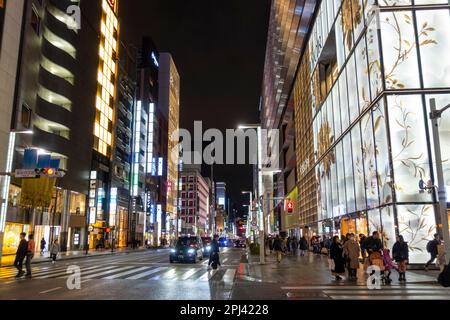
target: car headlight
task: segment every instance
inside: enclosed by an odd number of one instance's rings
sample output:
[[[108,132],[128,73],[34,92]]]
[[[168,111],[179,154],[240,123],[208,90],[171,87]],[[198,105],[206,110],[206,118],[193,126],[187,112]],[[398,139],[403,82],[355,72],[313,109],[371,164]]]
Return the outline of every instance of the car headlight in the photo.
[[[206,251],[210,251],[211,250],[211,246],[206,246]]]
[[[195,249],[190,249],[189,248],[188,253],[192,254],[195,253]]]
[[[171,249],[171,253],[176,253],[176,250],[175,249]]]

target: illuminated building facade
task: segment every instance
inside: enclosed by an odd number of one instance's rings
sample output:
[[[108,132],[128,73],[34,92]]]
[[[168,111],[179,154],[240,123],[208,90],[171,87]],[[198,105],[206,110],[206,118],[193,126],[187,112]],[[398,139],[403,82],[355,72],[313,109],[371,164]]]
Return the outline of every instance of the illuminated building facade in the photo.
[[[165,159],[167,163],[167,170],[165,174],[165,187],[167,192],[166,197],[166,207],[163,227],[165,238],[173,238],[176,232],[178,197],[178,178],[179,156],[180,150],[177,149],[179,141],[177,131],[179,127],[180,91],[180,77],[172,57],[169,53],[161,53],[160,57],[159,82],[159,105],[163,113],[167,118],[167,151]]]
[[[434,152],[428,116],[430,98],[436,98],[437,107],[442,108],[450,102],[450,63],[447,57],[450,47],[450,16],[448,0],[372,1],[346,0],[342,1],[322,1],[306,46],[302,53],[291,99],[295,109],[298,202],[300,221],[304,233],[330,236],[349,232],[367,234],[379,230],[386,246],[391,249],[397,234],[403,235],[410,248],[410,263],[425,263],[428,259],[426,244],[435,232],[439,217],[436,211],[436,193],[419,190],[418,184],[421,179],[436,184],[436,174],[433,164]],[[444,113],[440,123],[441,146],[449,144],[450,113]],[[443,162],[445,183],[450,187],[450,163]],[[442,148],[443,160],[450,157],[449,148]]]

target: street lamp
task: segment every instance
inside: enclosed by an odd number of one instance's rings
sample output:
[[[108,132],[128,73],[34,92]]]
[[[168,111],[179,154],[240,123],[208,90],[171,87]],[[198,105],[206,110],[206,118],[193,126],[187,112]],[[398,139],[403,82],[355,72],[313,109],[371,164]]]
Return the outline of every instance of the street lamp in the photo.
[[[441,230],[444,242],[445,256],[445,264],[447,265],[449,261],[450,257],[450,241],[448,220],[446,191],[443,172],[441,152],[439,130],[438,119],[442,117],[442,113],[450,108],[450,104],[439,110],[436,109],[436,102],[433,97],[430,101],[430,112],[429,116],[431,120],[432,124],[432,130],[436,163],[436,167],[438,182],[438,190],[439,208],[441,223]]]

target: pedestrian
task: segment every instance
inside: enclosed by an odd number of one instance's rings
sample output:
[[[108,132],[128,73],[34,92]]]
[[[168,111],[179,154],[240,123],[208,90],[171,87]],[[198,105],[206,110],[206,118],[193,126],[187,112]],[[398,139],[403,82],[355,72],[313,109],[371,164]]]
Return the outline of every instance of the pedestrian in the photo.
[[[385,278],[384,276],[384,281],[386,284],[390,284],[392,280],[390,278],[390,274],[391,276],[392,269],[396,269],[398,271],[396,267],[395,267],[390,254],[390,250],[386,248],[384,248],[383,251],[383,257],[384,267],[385,273],[384,271]]]
[[[31,260],[33,259],[35,250],[35,246],[34,235],[32,234],[30,234],[28,238],[29,238],[28,242],[27,243],[27,251],[25,264],[26,266],[26,270],[27,272],[25,276],[27,277],[31,277],[32,276],[31,269]]]
[[[297,251],[299,244],[299,243],[296,237],[295,236],[292,238],[291,245],[292,254],[295,256],[297,255]]]
[[[272,237],[269,237],[268,246],[269,246],[270,254],[272,254],[273,250],[273,241]]]
[[[277,262],[280,263],[282,258],[282,254],[284,250],[283,242],[281,238],[280,238],[278,234],[275,239],[273,244],[273,248],[276,253],[277,258]]]
[[[364,243],[365,248],[370,258],[370,255],[376,252],[380,253],[381,255],[383,247],[383,246],[381,241],[379,232],[378,231],[374,231],[371,236],[366,239]]]
[[[343,249],[338,236],[334,236],[333,241],[330,247],[330,258],[333,260],[334,264],[334,268],[332,269],[332,273],[335,277],[336,280],[342,280],[342,275],[345,274],[345,262],[343,256]]]
[[[349,279],[353,279],[356,280],[357,278],[357,269],[359,269],[359,265],[360,247],[358,243],[355,239],[355,235],[353,234],[349,234],[346,242],[344,243],[343,248],[343,254],[346,261],[349,275]]]
[[[21,234],[20,232],[20,240],[18,248],[16,252],[16,254],[14,264],[18,271],[18,273],[15,277],[17,278],[22,277],[24,273],[23,270],[23,261],[25,258],[27,254],[27,250],[28,246],[26,239],[25,241],[26,233],[22,232]]]
[[[300,240],[299,246],[300,248],[300,256],[304,256],[308,249],[308,242],[305,236],[303,236]]]
[[[53,243],[50,250],[50,256],[52,260],[52,264],[55,264],[57,256],[60,251],[60,247],[57,238]]]
[[[41,248],[40,254],[43,255],[44,255],[45,248],[46,244],[46,242],[43,236],[40,243],[40,250]]]
[[[393,259],[396,261],[398,267],[399,277],[399,281],[406,281],[406,277],[405,277],[409,255],[409,250],[407,242],[405,242],[403,236],[399,234],[396,238],[396,242],[393,247],[392,252]]]
[[[437,234],[434,234],[434,239],[429,241],[427,244],[426,248],[428,253],[430,254],[430,260],[426,263],[425,268],[426,271],[428,271],[428,269],[429,265],[433,263],[437,257],[438,255],[438,247],[441,243],[439,234],[435,233]]]
[[[359,241],[361,252],[362,260],[363,264],[365,260],[367,255],[366,253],[365,244],[366,237],[363,233],[359,234]]]
[[[290,249],[291,243],[292,240],[290,236],[289,236],[286,241],[286,248],[288,253],[290,253]]]
[[[214,235],[213,239],[211,242],[211,250],[208,265],[208,269],[210,268],[211,264],[215,263],[217,266],[221,266],[219,252],[220,254],[220,249],[218,241],[218,235]]]

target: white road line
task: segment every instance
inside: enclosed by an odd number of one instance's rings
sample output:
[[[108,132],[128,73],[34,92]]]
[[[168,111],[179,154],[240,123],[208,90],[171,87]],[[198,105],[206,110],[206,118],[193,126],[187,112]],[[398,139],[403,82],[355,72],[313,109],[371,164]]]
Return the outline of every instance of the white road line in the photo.
[[[307,286],[285,287],[281,287],[282,290],[368,290],[367,286],[322,286]],[[398,286],[393,285],[389,286],[382,286],[382,290],[403,289],[401,290],[420,289],[436,289],[443,288],[438,286],[423,285],[416,285]],[[449,288],[445,290],[450,290]]]
[[[186,280],[192,276],[196,273],[202,270],[203,269],[193,268],[184,273],[181,277],[177,278],[177,280]]]
[[[177,269],[173,268],[161,275],[158,275],[151,278],[148,280],[161,280],[159,279],[169,280],[175,277],[176,277],[176,273]]]
[[[54,291],[61,289],[63,287],[58,287],[51,289],[40,292],[40,294],[48,293]]]
[[[103,278],[101,279],[110,280],[115,279],[123,276],[139,272],[140,271],[146,270],[152,267],[141,267],[139,268],[127,271],[117,274],[109,276]]]
[[[236,273],[236,269],[227,269],[223,277],[223,281],[228,282],[232,282],[234,279],[234,277]]]
[[[135,275],[131,277],[125,278],[128,280],[135,280],[140,279],[144,277],[158,272],[164,270],[168,268],[166,267],[158,267],[158,268],[145,272]]]
[[[36,279],[45,279],[53,277],[64,278],[69,276],[69,274],[67,274],[67,267],[65,270],[60,272],[54,273],[50,273],[44,276],[40,276],[34,278]],[[88,270],[97,269],[103,267],[101,266],[91,266],[93,267],[83,268],[81,270],[81,274],[82,274]],[[60,277],[61,276],[63,277]]]
[[[32,275],[35,276],[40,276],[57,271],[58,272],[66,269],[66,267],[59,267],[61,268],[50,270],[41,271],[33,272],[32,270]],[[14,277],[15,275],[13,274],[7,277],[4,277],[4,279],[8,279]],[[2,278],[1,276],[0,278]]]
[[[201,281],[207,281],[211,279],[217,272],[219,270],[214,270],[210,271],[204,272],[206,273],[197,280]]]
[[[134,268],[134,266],[125,266],[127,267],[122,267],[117,269],[113,269],[105,271],[99,273],[95,273],[88,276],[81,275],[85,279],[90,279],[107,274],[108,274],[120,271],[125,270],[132,268]]]

